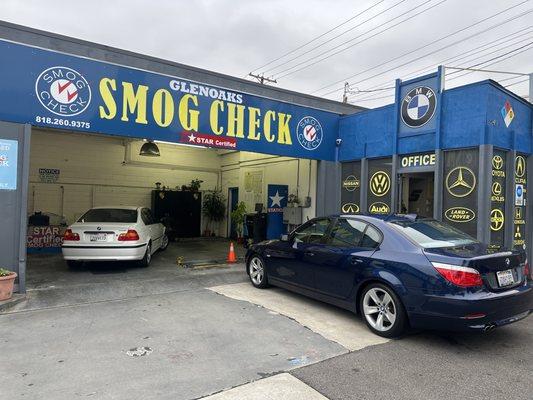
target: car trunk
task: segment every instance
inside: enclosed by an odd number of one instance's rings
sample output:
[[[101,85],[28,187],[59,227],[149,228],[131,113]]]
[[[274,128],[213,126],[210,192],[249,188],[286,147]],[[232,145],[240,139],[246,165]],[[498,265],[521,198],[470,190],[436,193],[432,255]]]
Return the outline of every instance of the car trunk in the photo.
[[[135,224],[127,223],[120,223],[108,222],[102,223],[92,222],[90,223],[77,223],[71,226],[72,231],[79,234],[80,238],[80,242],[85,243],[103,244],[108,243],[114,243],[118,242],[118,234],[127,232]]]
[[[425,249],[425,253],[430,261],[439,262],[468,267],[476,269],[482,275],[485,286],[494,291],[508,290],[523,283],[525,278],[524,272],[525,266],[525,252],[516,250],[491,253],[487,246],[477,243],[470,245],[442,248],[431,248]]]

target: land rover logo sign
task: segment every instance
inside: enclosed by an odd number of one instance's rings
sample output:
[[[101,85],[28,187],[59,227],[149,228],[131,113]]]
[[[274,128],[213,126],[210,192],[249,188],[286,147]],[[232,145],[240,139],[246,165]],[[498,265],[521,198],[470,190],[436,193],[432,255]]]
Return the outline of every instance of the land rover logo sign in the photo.
[[[376,202],[372,204],[371,204],[369,208],[369,213],[374,214],[389,214],[390,212],[390,207],[386,204],[382,202]]]
[[[426,86],[421,86],[415,88],[408,92],[406,96],[403,98],[401,106],[401,117],[403,122],[408,126],[412,128],[418,128],[424,125],[432,119],[436,109],[436,96],[434,91],[430,88]]]
[[[462,207],[453,207],[445,210],[445,216],[449,221],[462,223],[471,221],[475,219],[476,215],[474,211],[468,208]]]
[[[354,191],[360,187],[360,182],[358,178],[353,175],[349,175],[343,182],[343,188],[351,192]]]

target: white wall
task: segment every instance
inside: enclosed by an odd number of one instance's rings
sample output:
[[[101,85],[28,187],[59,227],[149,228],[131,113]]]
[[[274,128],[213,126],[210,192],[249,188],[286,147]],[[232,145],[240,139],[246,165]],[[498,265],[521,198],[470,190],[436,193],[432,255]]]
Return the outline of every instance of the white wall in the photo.
[[[312,207],[304,209],[304,217],[315,217],[316,191],[316,161],[300,160],[299,183],[298,178],[298,159],[245,152],[233,152],[160,144],[161,157],[152,158],[138,156],[142,142],[138,140],[132,141],[122,138],[34,129],[32,134],[28,212],[41,211],[64,215],[70,224],[82,213],[92,206],[113,205],[130,205],[151,206],[150,194],[157,181],[170,188],[190,183],[192,179],[203,179],[201,190],[211,190],[221,186],[224,196],[228,197],[228,187],[239,187],[239,200],[246,202],[249,211],[253,213],[255,203],[260,202],[266,205],[267,184],[289,184],[289,193],[297,193],[302,201],[309,194],[312,199]],[[38,168],[60,169],[60,176],[57,183],[41,183]],[[245,182],[247,172],[262,174],[262,181],[258,190],[246,191]],[[227,233],[227,225],[225,221],[218,228],[220,236]],[[309,187],[309,174],[311,174],[311,184]]]

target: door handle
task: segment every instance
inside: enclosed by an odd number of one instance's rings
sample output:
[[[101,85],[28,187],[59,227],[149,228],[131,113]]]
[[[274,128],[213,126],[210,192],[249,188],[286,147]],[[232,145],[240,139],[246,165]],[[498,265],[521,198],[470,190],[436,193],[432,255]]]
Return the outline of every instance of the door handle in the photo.
[[[364,262],[363,260],[358,258],[352,257],[351,262],[352,265],[355,265],[359,263],[363,263]]]
[[[312,257],[316,254],[315,253],[309,252],[305,252],[305,255]]]

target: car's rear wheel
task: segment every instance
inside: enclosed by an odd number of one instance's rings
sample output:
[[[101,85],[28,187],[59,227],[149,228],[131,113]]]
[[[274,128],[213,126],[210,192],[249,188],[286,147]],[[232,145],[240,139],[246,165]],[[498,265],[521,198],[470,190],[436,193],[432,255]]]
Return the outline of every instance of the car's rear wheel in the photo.
[[[165,235],[167,234],[163,235],[161,245],[159,249],[161,251],[165,251],[169,244],[169,239],[167,235]]]
[[[393,290],[387,286],[379,283],[372,283],[365,288],[362,293],[360,299],[360,312],[370,330],[374,333],[380,336],[390,338],[399,336],[406,331],[407,323],[407,316],[401,301]]]
[[[265,265],[263,259],[257,255],[254,255],[249,259],[247,269],[248,267],[248,274],[250,278],[251,283],[257,288],[266,288],[268,285],[268,280]]]
[[[151,261],[152,256],[151,251],[151,243],[148,243],[147,245],[145,254],[143,258],[139,263],[141,267],[145,268],[149,266]]]

